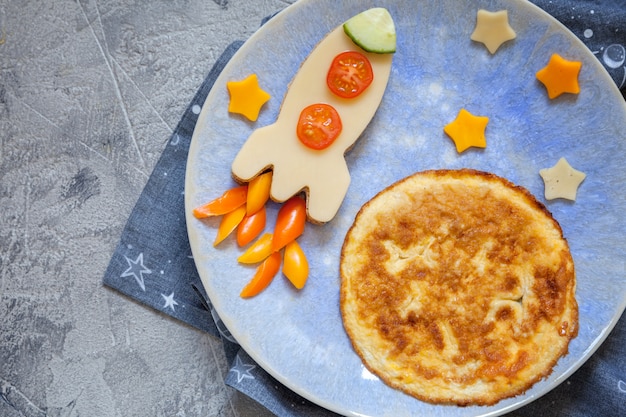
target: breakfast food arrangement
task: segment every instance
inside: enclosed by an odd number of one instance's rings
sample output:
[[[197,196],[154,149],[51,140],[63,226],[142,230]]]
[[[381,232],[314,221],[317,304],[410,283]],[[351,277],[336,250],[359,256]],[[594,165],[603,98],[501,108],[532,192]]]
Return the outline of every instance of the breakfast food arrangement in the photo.
[[[545,155],[519,167],[533,172],[542,192],[524,176],[509,178],[481,168],[481,157],[497,168],[497,152],[510,153],[531,139],[499,136],[503,125],[520,122],[503,118],[482,103],[490,101],[490,95],[466,97],[464,104],[443,105],[449,118],[438,118],[440,137],[421,137],[419,111],[412,113],[414,137],[392,136],[395,148],[406,141],[406,153],[414,154],[414,166],[402,167],[405,174],[385,182],[375,170],[387,171],[384,144],[371,144],[368,130],[391,112],[410,113],[400,102],[379,108],[393,79],[396,59],[406,61],[411,52],[402,49],[404,32],[396,32],[396,16],[377,6],[360,12],[329,32],[315,44],[293,74],[282,98],[269,83],[271,75],[251,68],[227,79],[229,121],[250,127],[248,136],[235,138],[239,143],[227,163],[235,184],[228,188],[230,178],[223,176],[224,188],[190,210],[205,228],[215,230],[214,253],[206,258],[240,252],[229,260],[249,278],[238,283],[241,308],[255,310],[262,304],[301,306],[304,311],[323,301],[309,299],[319,285],[334,288],[339,298],[335,308],[352,353],[362,364],[362,380],[380,382],[418,402],[447,407],[487,407],[519,397],[552,375],[560,360],[567,355],[580,330],[576,265],[567,232],[550,210],[550,201],[565,202],[571,212],[586,201],[577,192],[589,175],[569,164],[578,155],[553,149],[550,136],[532,139],[545,141]],[[535,100],[557,110],[569,107],[586,88],[580,76],[584,66],[577,56],[555,48],[544,61],[520,67],[520,77],[532,79],[534,96],[518,96],[530,108]],[[471,17],[474,30],[466,32],[468,54],[475,54],[488,74],[504,54],[514,54],[523,32],[510,23],[511,11],[476,9]],[[371,168],[369,194],[359,195],[360,206],[355,208],[351,195],[363,192],[351,184],[351,167],[364,171],[359,156],[368,152],[381,155],[380,165]],[[442,88],[434,81],[426,92],[401,92],[451,97],[465,95],[463,88]],[[425,165],[419,159],[425,143],[441,152],[440,163]],[[323,248],[325,239],[342,242],[330,252],[309,248]],[[281,104],[271,117],[263,117],[277,100]],[[336,277],[320,272],[335,269]]]
[[[253,279],[241,293],[242,297],[255,296],[268,286],[278,272],[281,262],[278,252],[286,247],[284,274],[300,290],[308,278],[308,262],[296,239],[303,233],[306,220],[316,223],[324,223],[332,220],[340,206],[350,183],[349,173],[343,157],[369,123],[381,100],[389,77],[393,54],[396,50],[396,35],[393,19],[385,8],[372,8],[355,16],[329,34],[312,52],[291,82],[276,123],[254,130],[233,161],[232,170],[235,179],[244,185],[228,190],[218,198],[194,209],[194,214],[198,219],[223,215],[214,244],[218,244],[237,230],[237,244],[243,247],[259,236],[266,226],[265,203],[270,199],[288,203],[281,209],[273,234],[265,234],[238,259],[244,263],[262,262]],[[241,114],[251,121],[256,121],[263,105],[272,97],[260,87],[256,73],[243,79],[226,83],[231,96],[228,112]],[[460,153],[471,147],[486,148],[485,130],[490,118],[473,114],[462,108],[456,119],[443,127]],[[477,25],[470,39],[483,43],[492,55],[505,42],[517,37],[508,23],[507,10],[492,12],[481,9],[477,13]],[[581,63],[567,61],[555,53],[547,66],[537,73],[537,78],[545,84],[551,99],[565,93],[579,93],[577,78]],[[563,182],[548,179],[551,191],[545,197],[559,196]]]

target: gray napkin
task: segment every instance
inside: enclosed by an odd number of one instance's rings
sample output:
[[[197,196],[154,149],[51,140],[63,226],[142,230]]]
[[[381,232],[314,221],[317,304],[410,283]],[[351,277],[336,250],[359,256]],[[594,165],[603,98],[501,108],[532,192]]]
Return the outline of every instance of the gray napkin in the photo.
[[[278,416],[333,416],[334,414],[300,397],[275,380],[254,362],[232,337],[215,312],[203,288],[192,258],[185,225],[183,189],[187,155],[193,131],[201,108],[218,75],[243,42],[235,42],[227,48],[208,75],[188,107],[167,145],[132,212],[104,276],[104,284],[142,303],[220,338],[231,366],[225,378],[226,383],[254,399]],[[608,339],[584,366],[567,381],[540,399],[511,414],[515,416],[626,416],[626,337],[626,319],[622,318]],[[584,42],[598,58],[626,97],[626,0],[583,0],[569,1],[533,0],[536,4],[557,18]]]

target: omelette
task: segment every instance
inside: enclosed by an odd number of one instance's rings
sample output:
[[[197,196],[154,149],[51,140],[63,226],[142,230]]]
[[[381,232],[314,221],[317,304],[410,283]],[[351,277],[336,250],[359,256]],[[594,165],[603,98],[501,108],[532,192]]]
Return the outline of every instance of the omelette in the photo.
[[[341,287],[340,307],[344,326],[354,349],[368,369],[387,384],[421,400],[436,404],[473,405],[492,405],[503,399],[521,394],[550,373],[578,331],[578,306],[575,298],[576,280],[573,260],[561,227],[544,206],[525,189],[493,174],[468,169],[424,171],[405,178],[383,190],[361,208],[345,238],[340,263]]]

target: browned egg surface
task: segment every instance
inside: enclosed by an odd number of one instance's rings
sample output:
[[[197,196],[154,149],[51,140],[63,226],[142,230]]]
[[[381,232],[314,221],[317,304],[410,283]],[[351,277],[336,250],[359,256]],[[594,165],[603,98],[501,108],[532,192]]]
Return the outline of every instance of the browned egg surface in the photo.
[[[344,324],[355,350],[369,369],[388,384],[420,399],[436,403],[488,405],[523,392],[550,372],[560,357],[567,353],[568,343],[578,332],[578,312],[575,297],[575,275],[573,261],[559,225],[545,208],[526,190],[492,174],[469,170],[439,170],[415,174],[385,189],[362,208],[346,237],[341,258],[341,307]]]

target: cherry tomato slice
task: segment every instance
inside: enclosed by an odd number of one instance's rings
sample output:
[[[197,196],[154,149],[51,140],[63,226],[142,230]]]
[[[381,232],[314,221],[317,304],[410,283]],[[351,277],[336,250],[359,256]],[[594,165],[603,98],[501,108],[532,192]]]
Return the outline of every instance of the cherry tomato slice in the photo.
[[[336,56],[333,61],[329,69],[327,76],[327,84],[330,90],[336,95],[342,98],[352,98],[356,97],[365,91],[373,81],[374,76],[371,64],[366,56],[356,51],[346,51]]]
[[[335,141],[341,132],[342,128],[342,123],[340,117],[335,108],[330,105],[322,103],[317,103],[308,106],[302,110],[297,125],[296,132],[299,139],[305,146],[317,150],[325,149]]]

